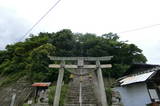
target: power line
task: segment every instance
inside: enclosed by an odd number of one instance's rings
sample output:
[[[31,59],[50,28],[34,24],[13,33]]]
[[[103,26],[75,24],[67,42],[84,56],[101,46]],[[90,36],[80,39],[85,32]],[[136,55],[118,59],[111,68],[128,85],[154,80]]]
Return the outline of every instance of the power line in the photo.
[[[155,27],[160,25],[160,24],[154,24],[152,25],[146,26],[133,29],[124,31],[117,33],[118,34],[126,33],[131,32],[138,31],[139,30],[143,30],[149,28]]]
[[[41,17],[40,18],[37,22],[36,21],[34,25],[33,23],[33,25],[22,37],[19,41],[23,40],[36,26],[50,13],[59,3],[61,0],[58,0],[45,14]]]

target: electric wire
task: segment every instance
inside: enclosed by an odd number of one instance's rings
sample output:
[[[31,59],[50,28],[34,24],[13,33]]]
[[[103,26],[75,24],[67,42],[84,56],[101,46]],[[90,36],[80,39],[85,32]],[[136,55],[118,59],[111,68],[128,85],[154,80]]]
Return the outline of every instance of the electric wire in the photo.
[[[46,16],[58,5],[61,0],[59,0],[46,12],[45,13],[42,17],[41,16],[39,20],[34,23],[36,24],[33,24],[33,26],[20,38],[19,41],[21,41],[34,29]]]
[[[124,31],[117,33],[118,34],[126,33],[130,32],[139,31],[137,30],[142,30],[154,27],[159,26],[160,24],[155,24],[147,26],[146,26],[133,29]]]

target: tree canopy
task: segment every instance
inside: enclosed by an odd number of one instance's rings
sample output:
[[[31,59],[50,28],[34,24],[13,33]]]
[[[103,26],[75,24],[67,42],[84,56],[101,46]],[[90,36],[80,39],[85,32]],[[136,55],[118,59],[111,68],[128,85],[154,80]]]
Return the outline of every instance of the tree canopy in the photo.
[[[136,63],[144,63],[147,61],[146,57],[142,54],[142,50],[139,48],[134,44],[130,44],[126,42],[122,41],[119,40],[119,36],[116,34],[110,33],[99,36],[89,33],[84,34],[78,33],[73,33],[71,30],[65,29],[54,33],[42,33],[42,32],[37,35],[32,35],[23,42],[18,42],[14,44],[10,45],[7,45],[5,50],[1,50],[0,53],[0,76],[2,77],[4,76],[8,78],[9,79],[7,81],[12,81],[16,80],[20,77],[27,77],[29,80],[34,81],[51,81],[56,80],[57,76],[57,70],[48,68],[48,65],[52,62],[48,59],[48,55],[57,56],[92,56],[96,57],[105,56],[113,56],[113,60],[109,61],[113,66],[111,69],[104,71],[103,75],[107,77],[109,76],[117,78],[118,77],[122,75],[131,64]],[[1,85],[5,82],[0,82]],[[11,80],[9,78],[13,78]]]

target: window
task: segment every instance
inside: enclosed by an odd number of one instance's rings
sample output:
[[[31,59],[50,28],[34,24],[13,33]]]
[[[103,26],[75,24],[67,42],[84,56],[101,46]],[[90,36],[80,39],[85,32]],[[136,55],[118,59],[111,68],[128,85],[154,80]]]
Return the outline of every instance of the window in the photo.
[[[154,102],[159,101],[159,99],[156,89],[148,89],[151,97],[151,100]]]

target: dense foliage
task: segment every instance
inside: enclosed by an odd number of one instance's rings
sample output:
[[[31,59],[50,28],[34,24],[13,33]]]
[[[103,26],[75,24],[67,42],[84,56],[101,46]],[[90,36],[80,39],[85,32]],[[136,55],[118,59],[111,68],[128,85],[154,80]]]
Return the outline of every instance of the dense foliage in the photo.
[[[113,64],[113,68],[112,68],[103,72],[104,76],[109,76],[117,78],[118,77],[123,74],[125,70],[129,67],[130,64],[135,63],[144,63],[147,61],[145,57],[142,53],[142,50],[137,47],[137,46],[133,44],[129,44],[123,41],[119,41],[119,37],[115,34],[111,33],[105,34],[101,36],[97,36],[94,34],[87,33],[85,34],[77,33],[73,33],[69,30],[65,29],[55,33],[40,33],[38,36],[32,35],[27,39],[23,42],[18,42],[12,45],[7,45],[5,50],[1,50],[0,53],[0,77],[4,77],[8,78],[12,77],[12,79],[7,81],[12,81],[16,80],[20,77],[26,77],[31,81],[52,81],[56,79],[57,77],[57,70],[51,69],[48,68],[48,64],[52,62],[48,59],[48,55],[57,56],[114,56],[112,60],[109,63]],[[1,85],[4,82],[0,82]]]

